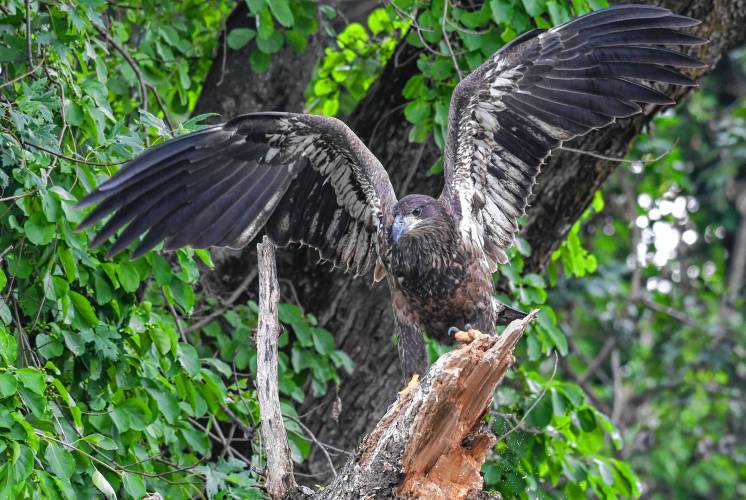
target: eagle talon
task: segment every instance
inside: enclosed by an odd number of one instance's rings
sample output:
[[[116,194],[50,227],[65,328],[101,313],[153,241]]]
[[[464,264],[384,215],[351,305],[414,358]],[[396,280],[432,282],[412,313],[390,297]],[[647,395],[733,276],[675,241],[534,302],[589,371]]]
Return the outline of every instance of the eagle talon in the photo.
[[[485,337],[489,337],[489,335],[483,333],[478,330],[471,328],[471,325],[467,324],[465,327],[465,331],[459,330],[455,331],[452,335],[455,341],[461,343],[468,344],[474,341]],[[451,334],[451,330],[449,330],[449,334]]]
[[[419,381],[420,376],[418,373],[414,373],[410,380],[407,384],[399,393],[399,398],[402,398],[409,394],[417,385]]]

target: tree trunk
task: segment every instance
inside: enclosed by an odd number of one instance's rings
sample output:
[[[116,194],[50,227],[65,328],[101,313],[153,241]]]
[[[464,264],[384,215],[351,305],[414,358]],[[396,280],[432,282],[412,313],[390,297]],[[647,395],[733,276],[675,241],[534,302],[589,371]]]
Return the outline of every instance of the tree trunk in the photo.
[[[346,449],[353,449],[393,400],[402,383],[395,346],[391,338],[394,330],[388,291],[383,284],[373,285],[371,276],[353,279],[327,265],[318,265],[316,252],[287,250],[278,252],[278,270],[281,276],[291,282],[304,309],[317,315],[323,326],[335,334],[337,345],[351,356],[356,365],[355,374],[343,379],[339,394],[343,408],[336,423],[329,418],[336,396],[330,393],[323,402],[309,401],[301,412],[309,411],[307,423],[319,440]],[[409,126],[403,116],[404,99],[400,92],[410,76],[419,73],[416,64],[418,50],[403,43],[384,70],[382,75],[347,121],[387,168],[398,195],[415,192],[434,195],[440,191],[443,179],[426,174],[439,153],[432,142],[421,145],[408,143]],[[523,234],[532,245],[532,256],[526,261],[526,272],[540,271],[553,251],[591,201],[594,193],[617,165],[588,156],[563,152],[553,157],[540,176]],[[228,52],[224,82],[219,86],[223,55],[218,54],[197,108],[200,112],[217,111],[228,117],[242,112],[278,109],[297,111],[301,108],[302,92],[315,62],[314,49],[300,56],[284,51],[276,57],[269,75],[259,76],[250,73],[245,50]],[[696,32],[710,39],[710,44],[692,49],[712,68],[723,53],[745,39],[746,0],[691,0],[687,2],[666,0],[658,3],[679,13],[703,20]],[[624,155],[633,139],[660,109],[651,107],[642,115],[573,141],[572,147],[616,157]],[[252,244],[243,252],[220,252],[215,255],[219,270],[214,275],[228,291],[253,268],[256,261]],[[316,450],[308,461],[309,470],[324,480],[328,470],[326,459]],[[680,99],[687,91],[678,88],[672,95]],[[294,297],[286,292],[282,300],[289,301]],[[236,22],[234,13],[228,23]]]

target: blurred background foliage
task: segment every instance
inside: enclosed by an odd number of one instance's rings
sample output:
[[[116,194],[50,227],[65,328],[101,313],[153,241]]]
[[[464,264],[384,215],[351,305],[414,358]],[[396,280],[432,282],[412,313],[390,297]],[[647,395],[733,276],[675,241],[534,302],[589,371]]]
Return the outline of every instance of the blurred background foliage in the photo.
[[[489,0],[472,7],[457,2],[400,0],[372,11],[362,23],[340,20],[334,3],[305,0],[246,0],[256,29],[241,28],[225,33],[224,23],[234,4],[228,1],[124,2],[93,0],[48,3],[11,0],[0,5],[0,459],[0,498],[142,497],[156,492],[164,498],[260,498],[263,462],[254,384],[256,304],[236,304],[254,281],[250,274],[227,301],[213,295],[199,277],[211,271],[210,253],[186,249],[166,255],[153,252],[131,263],[126,256],[104,260],[105,248],[88,249],[90,233],[73,231],[83,215],[72,208],[76,201],[143,148],[197,128],[204,117],[190,117],[221,39],[234,50],[254,43],[246,64],[255,72],[267,71],[281,47],[303,52],[312,36],[323,39],[325,50],[305,91],[307,111],[345,117],[363,96],[401,40],[422,49],[416,74],[403,89],[412,143],[431,138],[442,148],[451,91],[460,78],[509,40],[531,27],[548,27],[604,5],[601,0]],[[746,494],[746,367],[743,262],[734,257],[746,242],[746,50],[731,52],[684,102],[655,119],[556,252],[544,276],[521,272],[531,246],[520,239],[498,275],[502,299],[523,308],[541,308],[539,319],[517,353],[520,364],[497,394],[489,419],[499,439],[484,469],[485,489],[510,498],[628,498],[743,498]],[[316,445],[334,458],[347,452],[317,441],[295,409],[303,400],[334,391],[342,372],[353,373],[354,365],[312,314],[287,296],[281,310],[280,388],[293,457],[301,463]],[[430,342],[433,358],[445,349]]]

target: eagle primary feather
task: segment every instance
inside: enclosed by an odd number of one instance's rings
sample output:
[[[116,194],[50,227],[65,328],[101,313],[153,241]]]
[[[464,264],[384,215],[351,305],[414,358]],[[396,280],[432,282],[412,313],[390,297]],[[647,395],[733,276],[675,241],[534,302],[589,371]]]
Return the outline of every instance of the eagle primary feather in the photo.
[[[671,100],[647,82],[694,86],[694,82],[675,69],[701,66],[698,60],[660,46],[700,44],[705,40],[677,30],[697,25],[697,21],[655,6],[625,5],[596,11],[549,30],[533,30],[514,39],[458,84],[452,96],[445,148],[445,184],[439,199],[414,194],[397,201],[388,176],[380,163],[349,128],[334,118],[288,113],[259,113],[246,115],[167,142],[140,155],[79,203],[81,207],[99,204],[79,226],[84,229],[113,214],[91,243],[96,246],[124,228],[108,254],[119,253],[143,235],[132,256],[137,257],[164,241],[164,248],[246,245],[264,230],[278,246],[295,242],[318,249],[322,258],[356,274],[366,274],[375,262],[375,280],[386,278],[391,294],[404,377],[426,371],[423,329],[436,339],[449,341],[448,327],[465,328],[467,324],[487,332],[523,314],[493,301],[492,271],[507,260],[504,251],[513,243],[519,217],[524,213],[540,168],[551,153],[566,141],[640,112],[644,104],[671,104]]]

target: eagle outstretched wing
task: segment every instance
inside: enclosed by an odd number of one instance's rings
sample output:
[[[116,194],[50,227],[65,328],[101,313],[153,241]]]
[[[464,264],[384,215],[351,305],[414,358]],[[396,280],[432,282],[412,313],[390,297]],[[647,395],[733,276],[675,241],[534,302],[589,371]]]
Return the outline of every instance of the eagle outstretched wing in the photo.
[[[85,228],[114,213],[91,243],[96,246],[127,225],[109,251],[109,256],[119,253],[145,233],[131,257],[136,258],[165,240],[165,249],[174,249],[187,245],[198,248],[213,246],[240,247],[251,241],[263,228],[275,243],[281,246],[296,242],[318,249],[322,258],[356,274],[365,274],[376,258],[375,239],[380,215],[390,210],[396,199],[391,183],[382,165],[346,125],[334,118],[286,113],[258,113],[240,116],[225,123],[174,139],[145,152],[80,201],[79,207],[99,204],[78,227]]]
[[[659,47],[664,44],[687,45],[703,43],[701,38],[674,30],[697,25],[697,21],[655,6],[625,5],[593,12],[549,30],[535,30],[522,35],[496,53],[480,67],[459,83],[452,96],[445,152],[445,186],[440,198],[449,202],[458,218],[462,236],[480,244],[494,264],[507,261],[503,250],[512,245],[518,219],[524,212],[541,166],[554,149],[570,139],[610,124],[618,118],[631,116],[642,111],[638,103],[671,104],[670,98],[639,81],[649,81],[691,86],[695,83],[672,68],[702,67],[699,61],[683,54]]]

